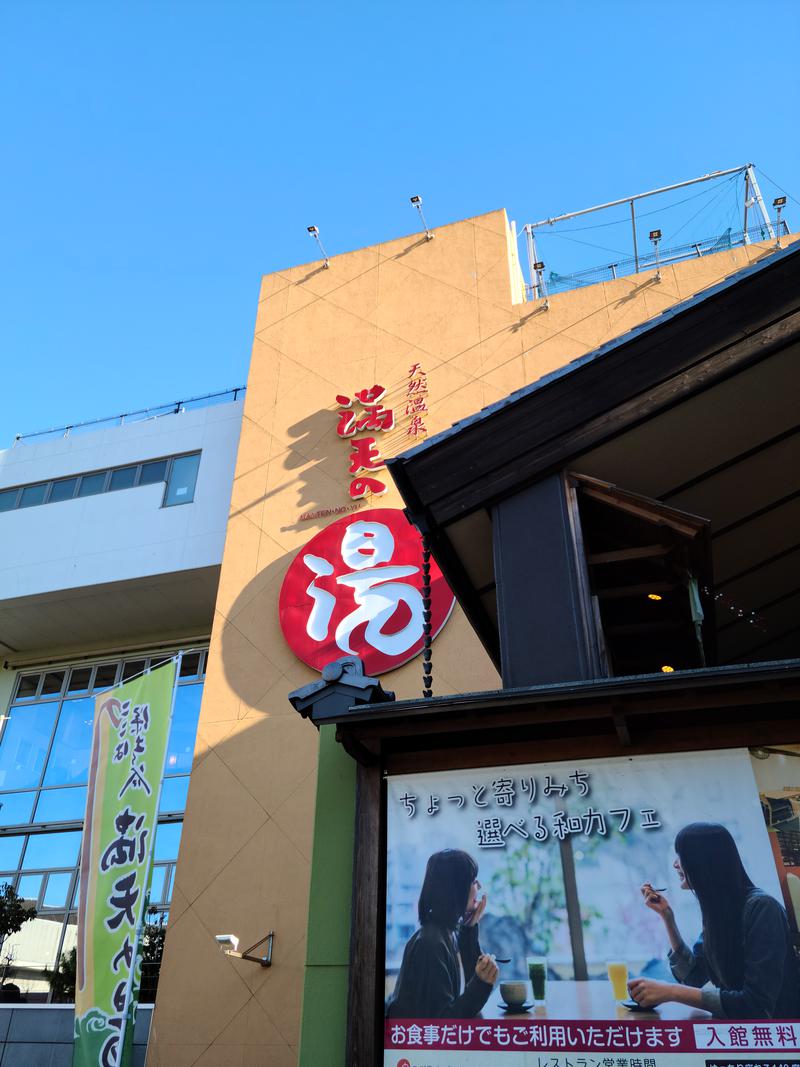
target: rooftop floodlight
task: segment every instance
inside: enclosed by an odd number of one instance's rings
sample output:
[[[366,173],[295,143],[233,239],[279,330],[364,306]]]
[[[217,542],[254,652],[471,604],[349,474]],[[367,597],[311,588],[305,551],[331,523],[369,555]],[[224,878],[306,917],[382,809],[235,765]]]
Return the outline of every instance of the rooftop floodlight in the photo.
[[[318,227],[314,225],[307,226],[307,231],[315,240],[318,245],[324,260],[324,267],[326,270],[329,266],[329,259],[320,238]]]
[[[773,201],[773,205],[776,209],[776,224],[775,228],[776,234],[776,248],[780,248],[781,228],[781,214],[784,207],[786,205],[787,197],[785,196],[776,197]]]
[[[537,261],[533,264],[534,270],[539,271],[543,271],[545,267],[544,261]]]
[[[242,959],[257,963],[266,968],[272,965],[272,951],[274,935],[274,931],[270,931],[267,935],[242,952],[238,952],[239,939],[236,935],[228,934],[216,935],[215,939],[222,954],[233,958]],[[266,942],[267,948],[265,955],[257,955],[253,952]]]
[[[412,205],[417,209],[428,240],[432,240],[435,235],[429,229],[425,219],[422,207],[422,197],[418,195],[414,195],[409,198]]]
[[[659,243],[662,237],[662,231],[659,229],[654,229],[649,232],[649,237],[653,244],[654,248],[656,270],[655,281],[660,283],[661,279],[659,253]]]

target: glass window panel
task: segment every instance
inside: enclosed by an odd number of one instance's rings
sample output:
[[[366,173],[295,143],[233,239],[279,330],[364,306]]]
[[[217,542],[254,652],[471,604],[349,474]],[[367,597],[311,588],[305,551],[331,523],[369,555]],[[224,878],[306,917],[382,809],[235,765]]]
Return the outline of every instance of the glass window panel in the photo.
[[[158,904],[162,902],[165,882],[165,876],[167,872],[167,868],[162,866],[155,866],[152,871],[152,875],[150,885],[150,894],[149,898],[151,904]]]
[[[44,875],[38,874],[32,875],[24,875],[20,877],[17,889],[18,894],[24,899],[29,900],[38,901],[39,896]]]
[[[67,689],[67,693],[81,693],[88,692],[90,688],[92,667],[81,667],[79,668],[73,668],[71,672]]]
[[[94,474],[84,475],[81,478],[78,494],[79,497],[85,497],[98,494],[102,492],[104,488],[106,479],[106,472],[102,472]]]
[[[155,862],[173,861],[177,859],[182,827],[182,822],[160,824],[157,826],[153,857]]]
[[[163,506],[170,506],[193,502],[200,457],[200,453],[189,456],[183,456],[173,459],[168,483]]]
[[[13,836],[0,836],[0,869],[12,870],[18,867],[24,839],[24,835],[15,835]]]
[[[43,902],[43,906],[49,908],[65,908],[67,905],[67,900],[72,874],[71,872],[61,872],[57,873],[52,873],[48,875],[44,898]]]
[[[6,826],[17,825],[29,822],[35,797],[35,792],[0,794],[0,826]]]
[[[20,508],[38,505],[43,503],[48,485],[48,483],[38,483],[40,484],[25,487],[22,491],[19,503]]]
[[[203,688],[201,684],[179,686],[176,691],[173,717],[167,749],[165,775],[184,774],[191,771],[196,734]]]
[[[49,984],[42,973],[45,968],[53,970],[64,925],[64,913],[52,913],[45,916],[40,916],[23,924],[20,931],[9,936],[3,950],[5,954],[7,945],[13,954],[13,980],[21,989],[23,993],[49,993]],[[40,972],[41,977],[29,972]]]
[[[36,809],[35,822],[40,823],[45,823],[78,819],[84,819],[86,804],[86,787],[71,787],[58,789],[45,789],[40,793]]]
[[[58,701],[13,707],[8,716],[0,742],[0,789],[9,790],[34,786],[38,785],[49,745],[58,708]]]
[[[94,690],[96,691],[113,687],[116,681],[117,670],[118,664],[102,664],[97,667],[94,683]]]
[[[29,870],[55,868],[73,867],[77,864],[81,837],[81,831],[66,831],[68,832],[34,834],[30,836],[23,863],[23,869]]]
[[[65,975],[62,969],[56,984],[50,983],[50,990],[53,1003],[72,1004],[75,999],[75,981],[73,972],[71,978]],[[69,960],[71,951],[76,948],[77,936],[77,916],[73,913],[67,915],[64,937],[58,967]]]
[[[93,726],[94,706],[94,698],[79,698],[63,702],[43,784],[47,786],[86,782]]]
[[[140,660],[126,661],[123,666],[122,679],[124,681],[142,673],[145,668],[145,659]]]
[[[185,810],[189,784],[189,776],[171,778],[165,778],[162,784],[159,811],[163,813],[171,813]]]
[[[63,684],[65,675],[65,671],[58,671],[54,672],[49,672],[45,673],[41,691],[41,696],[50,696],[60,694]]]
[[[109,488],[111,491],[124,489],[132,487],[135,482],[137,470],[137,466],[132,466],[112,471]]]
[[[0,491],[0,512],[11,510],[15,507],[18,493],[18,488]]]
[[[78,477],[74,477],[53,481],[48,502],[57,502],[70,499],[74,496],[78,481]]]
[[[40,676],[39,674],[29,674],[20,676],[16,697],[17,700],[34,697],[36,693]]]
[[[199,676],[202,652],[195,652],[182,655],[180,673],[180,678],[195,678]]]
[[[166,475],[167,465],[167,459],[142,464],[139,485],[151,484],[164,481]]]

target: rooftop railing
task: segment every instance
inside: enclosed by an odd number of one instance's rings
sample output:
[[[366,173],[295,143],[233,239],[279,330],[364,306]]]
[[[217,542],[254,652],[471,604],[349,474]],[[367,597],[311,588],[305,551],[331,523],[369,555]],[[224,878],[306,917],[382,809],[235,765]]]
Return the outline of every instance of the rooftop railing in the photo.
[[[245,385],[226,390],[192,397],[165,404],[123,413],[118,415],[66,425],[45,430],[16,434],[12,447],[24,444],[67,438],[81,433],[94,431],[101,428],[111,428],[187,412],[214,405],[234,402],[243,397],[246,391]]]
[[[549,271],[541,293],[539,284],[527,285],[528,299],[537,299],[546,295],[552,295],[667,266],[673,263],[728,250],[734,247],[772,239],[765,226],[733,232],[730,228],[721,234],[654,252],[642,252],[637,256],[567,274]],[[779,230],[776,224],[772,224],[779,237],[788,235],[789,230],[785,221],[781,220]]]

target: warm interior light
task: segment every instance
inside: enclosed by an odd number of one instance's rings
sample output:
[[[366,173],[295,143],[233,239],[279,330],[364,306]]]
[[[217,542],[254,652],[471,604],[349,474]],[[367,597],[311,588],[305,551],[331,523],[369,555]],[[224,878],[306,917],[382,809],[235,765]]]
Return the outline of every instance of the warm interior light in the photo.
[[[647,594],[648,599],[652,601],[662,601],[662,596],[656,593]]]
[[[661,673],[670,673],[674,672],[674,667],[667,665],[661,665]]]

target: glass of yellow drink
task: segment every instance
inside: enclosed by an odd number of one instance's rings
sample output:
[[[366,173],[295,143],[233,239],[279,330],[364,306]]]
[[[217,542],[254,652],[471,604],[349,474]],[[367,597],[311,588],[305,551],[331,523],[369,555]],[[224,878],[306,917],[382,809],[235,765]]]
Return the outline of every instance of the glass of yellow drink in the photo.
[[[614,998],[617,1001],[625,1000],[629,996],[627,987],[628,977],[628,967],[626,962],[622,961],[607,961],[607,970],[609,981],[611,982]]]

